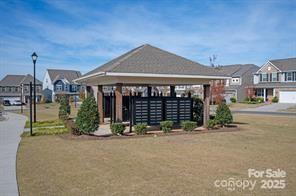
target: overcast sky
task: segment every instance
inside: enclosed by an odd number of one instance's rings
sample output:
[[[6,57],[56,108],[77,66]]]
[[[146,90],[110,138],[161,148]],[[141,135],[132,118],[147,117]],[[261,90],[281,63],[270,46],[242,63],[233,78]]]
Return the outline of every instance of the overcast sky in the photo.
[[[229,1],[164,1],[160,0],[154,1],[81,1],[75,0],[19,1],[1,0],[0,8],[0,79],[7,74],[23,74],[32,73],[32,61],[30,56],[35,50],[39,57],[37,63],[37,78],[42,79],[47,68],[68,69],[76,69],[84,73],[140,45],[147,43],[209,66],[209,56],[216,54],[218,58],[216,63],[221,65],[243,63],[253,63],[260,66],[270,59],[296,57],[296,0]]]

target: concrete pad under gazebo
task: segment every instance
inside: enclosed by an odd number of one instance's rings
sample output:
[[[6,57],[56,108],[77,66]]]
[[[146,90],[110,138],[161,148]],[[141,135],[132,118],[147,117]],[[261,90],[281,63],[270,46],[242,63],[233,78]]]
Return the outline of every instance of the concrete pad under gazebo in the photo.
[[[103,97],[104,99],[103,86],[111,86],[115,87],[115,106],[114,104],[115,114],[114,119],[121,121],[123,120],[123,97],[122,90],[123,86],[129,87],[142,86],[147,86],[148,97],[151,97],[151,87],[156,86],[170,86],[170,97],[175,97],[175,85],[203,85],[204,91],[204,125],[206,125],[209,119],[210,87],[210,81],[228,79],[228,77],[224,76],[213,68],[205,66],[171,53],[147,44],[145,44],[130,51],[89,72],[74,81],[85,84],[88,86],[97,86],[97,96],[98,110],[100,118],[100,123],[104,123]],[[176,107],[180,110],[185,105],[178,103],[185,100],[177,100],[178,105]],[[130,119],[130,123],[136,121],[135,119]],[[148,115],[151,113],[149,104]],[[164,115],[161,120],[166,120]],[[182,119],[178,115],[178,120]]]

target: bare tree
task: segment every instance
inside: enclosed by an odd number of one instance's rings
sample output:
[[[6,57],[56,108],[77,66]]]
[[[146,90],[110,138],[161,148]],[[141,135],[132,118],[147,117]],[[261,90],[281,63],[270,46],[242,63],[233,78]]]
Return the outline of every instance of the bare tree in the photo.
[[[209,57],[210,63],[211,66],[214,67],[215,67],[215,63],[217,58],[217,55],[213,54],[213,55]]]

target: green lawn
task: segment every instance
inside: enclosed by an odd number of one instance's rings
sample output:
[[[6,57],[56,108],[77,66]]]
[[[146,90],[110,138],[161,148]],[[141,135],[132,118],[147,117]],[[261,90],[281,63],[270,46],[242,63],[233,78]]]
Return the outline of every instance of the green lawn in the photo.
[[[246,115],[235,114],[235,118],[242,130],[237,132],[229,132],[181,135],[177,136],[138,138],[132,139],[98,140],[65,140],[58,136],[26,137],[22,138],[17,155],[17,177],[19,185],[20,194],[25,196],[34,195],[170,195],[230,195],[242,195],[293,195],[296,191],[296,150],[296,117],[285,117]],[[260,189],[257,185],[254,191],[232,192],[214,187],[214,181],[218,179],[227,179],[231,177],[238,179],[247,179],[247,171],[250,167],[259,170],[269,168],[275,169],[280,168],[287,172],[287,187],[283,190],[272,191]]]
[[[44,127],[55,126],[59,126],[64,125],[64,122],[61,120],[48,120],[44,121],[37,121],[36,123],[32,123],[32,126],[35,127]],[[29,128],[30,126],[30,121],[26,121],[25,128]]]

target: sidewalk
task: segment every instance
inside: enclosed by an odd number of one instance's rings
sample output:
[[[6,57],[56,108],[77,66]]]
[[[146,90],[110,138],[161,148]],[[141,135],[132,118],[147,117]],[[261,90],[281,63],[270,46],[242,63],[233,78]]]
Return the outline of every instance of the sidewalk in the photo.
[[[16,157],[19,141],[20,143],[20,135],[24,128],[26,117],[24,116],[8,112],[5,116],[6,120],[0,122],[0,192],[1,196],[13,196],[18,195],[18,190],[16,178]]]

